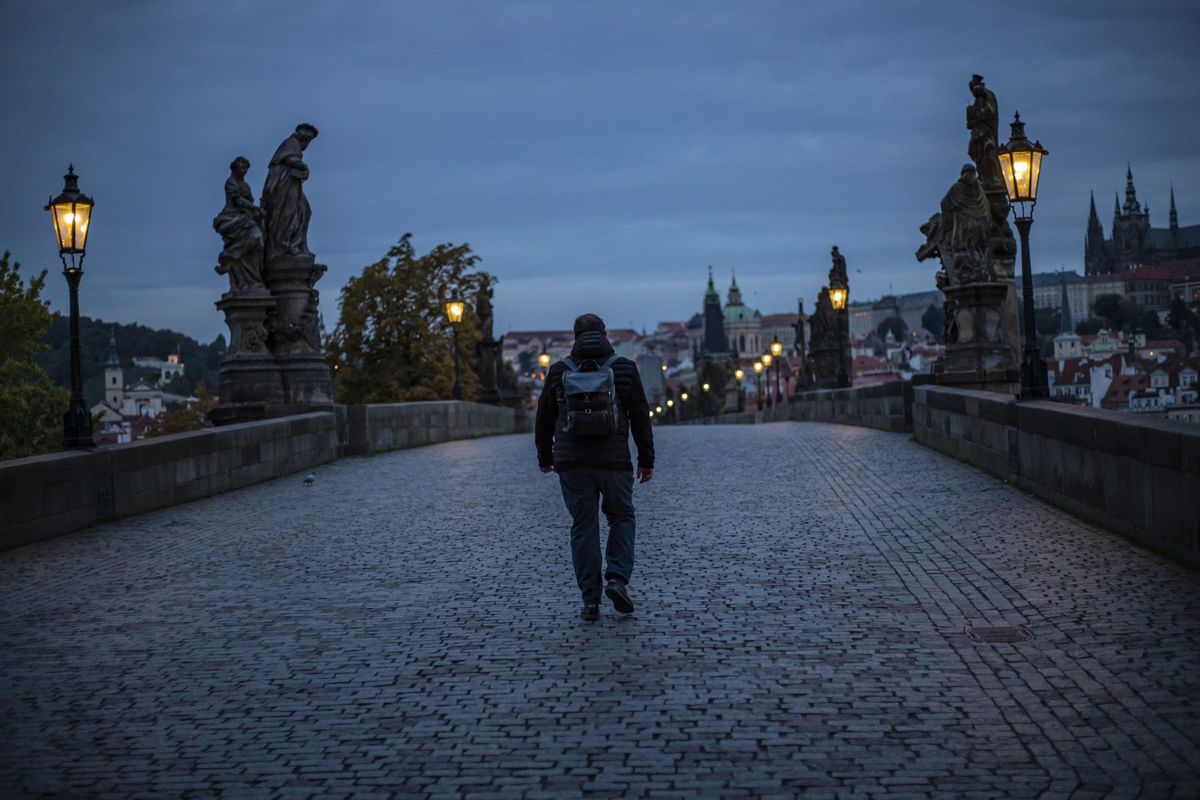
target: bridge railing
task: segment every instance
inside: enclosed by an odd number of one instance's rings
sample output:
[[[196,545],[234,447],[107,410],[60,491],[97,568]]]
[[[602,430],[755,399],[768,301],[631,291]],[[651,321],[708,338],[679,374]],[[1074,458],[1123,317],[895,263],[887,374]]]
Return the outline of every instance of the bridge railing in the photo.
[[[313,468],[344,455],[362,455],[465,438],[530,430],[529,412],[454,400],[400,404],[335,407],[334,411],[255,421],[80,451],[69,451],[0,462],[0,551],[51,538],[104,522],[195,500]]]

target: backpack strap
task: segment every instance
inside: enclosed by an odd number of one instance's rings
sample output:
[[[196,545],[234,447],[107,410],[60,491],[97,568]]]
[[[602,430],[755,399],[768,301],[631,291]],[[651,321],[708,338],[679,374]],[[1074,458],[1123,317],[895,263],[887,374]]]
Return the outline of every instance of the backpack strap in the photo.
[[[615,361],[620,357],[615,353],[611,355],[598,365],[600,369],[606,368],[610,368]]]
[[[580,367],[579,363],[571,356],[567,356],[560,360],[572,371],[579,371]]]

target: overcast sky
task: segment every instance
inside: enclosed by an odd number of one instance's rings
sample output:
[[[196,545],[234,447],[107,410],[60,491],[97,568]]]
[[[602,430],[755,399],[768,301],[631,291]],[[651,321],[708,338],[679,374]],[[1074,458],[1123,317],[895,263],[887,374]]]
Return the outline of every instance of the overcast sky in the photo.
[[[1094,189],[1106,234],[1128,159],[1155,226],[1165,226],[1172,180],[1183,225],[1200,223],[1200,4],[1193,2],[1073,2],[1030,4],[954,2],[499,2],[38,2],[6,5],[0,16],[0,249],[9,249],[27,270],[50,268],[49,297],[60,310],[67,300],[45,204],[71,161],[96,205],[81,300],[84,315],[178,329],[207,341],[226,329],[213,304],[228,283],[212,271],[222,242],[211,226],[233,156],[247,155],[256,199],[273,149],[303,120],[321,129],[309,151],[310,246],[330,271],[319,284],[326,324],[334,326],[339,287],[409,231],[422,252],[440,242],[468,242],[497,277],[497,330],[564,327],[582,310],[599,312],[614,327],[683,319],[699,309],[709,264],[724,291],[733,268],[748,302],[766,313],[794,310],[797,295],[811,305],[828,272],[830,244],[838,244],[849,262],[852,299],[933,288],[934,266],[913,259],[925,221],[966,160],[969,75],[982,72],[1000,104],[1003,140],[1015,108],[1049,151],[1032,237],[1035,270],[1081,269],[1089,189]]]

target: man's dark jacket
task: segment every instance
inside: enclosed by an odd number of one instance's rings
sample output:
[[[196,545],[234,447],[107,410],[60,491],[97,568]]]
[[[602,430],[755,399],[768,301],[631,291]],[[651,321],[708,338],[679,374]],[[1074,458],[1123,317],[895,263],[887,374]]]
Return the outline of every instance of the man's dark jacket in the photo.
[[[560,361],[550,367],[539,399],[535,428],[535,438],[539,467],[553,466],[559,473],[575,469],[599,469],[631,472],[633,468],[630,458],[626,429],[604,437],[556,436],[559,407],[558,401],[565,364]],[[628,420],[628,431],[632,433],[638,452],[638,468],[654,469],[653,435],[649,415],[649,408],[636,364],[627,358],[619,357],[612,364],[618,400]],[[591,360],[601,362],[615,352],[603,332],[586,332],[576,338],[571,354],[576,361]]]

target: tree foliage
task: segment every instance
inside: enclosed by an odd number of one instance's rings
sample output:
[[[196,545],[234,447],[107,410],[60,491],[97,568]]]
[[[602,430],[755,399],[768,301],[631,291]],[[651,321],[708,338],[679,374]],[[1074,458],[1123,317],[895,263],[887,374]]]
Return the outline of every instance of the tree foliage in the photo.
[[[147,434],[149,438],[213,427],[208,415],[217,405],[217,399],[210,394],[206,383],[202,381],[195,384],[193,391],[196,401],[166,412],[157,418]]]
[[[63,432],[63,414],[68,407],[69,392],[57,386],[37,363],[36,358],[45,348],[41,340],[53,317],[46,301],[40,299],[47,271],[26,282],[21,278],[19,265],[6,250],[0,258],[0,410],[0,459],[18,458],[52,451],[61,447]]]
[[[876,329],[877,334],[881,340],[886,339],[887,333],[891,332],[896,342],[902,343],[906,340],[908,331],[907,325],[901,317],[897,315],[893,315],[880,322]]]
[[[444,303],[456,292],[467,304],[458,335],[464,397],[471,398],[477,394],[476,343],[482,338],[474,306],[476,295],[487,285],[495,284],[495,277],[474,268],[479,259],[467,245],[441,244],[422,256],[415,253],[410,234],[405,234],[383,259],[364,268],[360,275],[351,279],[341,291],[339,321],[329,338],[327,352],[334,374],[340,403],[378,403],[451,398],[454,377],[454,332],[446,317]]]
[[[943,343],[944,339],[945,321],[945,309],[943,303],[931,303],[922,315],[921,324],[926,331],[931,334],[935,342],[939,343]]]

